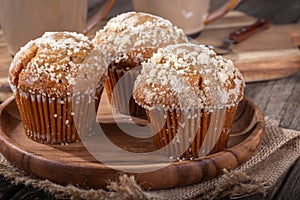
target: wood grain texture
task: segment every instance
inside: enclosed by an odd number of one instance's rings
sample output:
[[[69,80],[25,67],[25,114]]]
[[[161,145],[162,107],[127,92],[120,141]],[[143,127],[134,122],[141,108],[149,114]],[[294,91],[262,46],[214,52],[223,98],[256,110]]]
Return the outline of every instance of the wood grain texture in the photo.
[[[300,189],[299,187],[300,183],[300,178],[299,174],[300,168],[300,158],[298,158],[294,165],[291,168],[289,172],[287,172],[285,177],[282,181],[282,183],[279,187],[279,192],[275,195],[276,199],[295,199],[299,199]],[[288,197],[289,198],[287,198],[287,194],[289,194]]]
[[[9,161],[19,168],[39,177],[63,184],[70,183],[84,187],[101,188],[105,188],[108,180],[116,180],[123,172],[106,166],[93,157],[81,142],[67,145],[46,145],[35,142],[25,136],[15,103],[14,98],[10,98],[0,106],[0,151]],[[252,127],[244,134],[248,135],[244,140],[240,141],[235,145],[221,152],[209,155],[201,158],[188,161],[174,162],[163,168],[153,171],[142,173],[127,173],[134,176],[144,189],[161,189],[187,185],[210,179],[223,173],[222,168],[233,169],[250,158],[256,151],[263,135],[264,121],[263,116],[259,109],[250,100],[246,99],[240,103],[237,113],[233,129],[236,132],[244,130],[249,126]],[[151,138],[136,141],[120,132],[115,124],[111,124],[105,123],[104,129],[114,143],[124,149],[139,152],[153,150],[154,147]],[[146,162],[133,165],[133,160],[127,160],[116,152],[107,149],[104,146],[99,149],[101,153],[117,158],[118,162],[112,164],[125,169],[147,169],[153,165],[153,160],[149,157],[150,164]],[[255,124],[249,124],[254,117],[255,119]],[[159,162],[154,164],[158,166],[165,164]],[[162,176],[169,178],[167,179],[161,179]],[[93,141],[93,135],[90,140]]]
[[[265,116],[267,116],[271,119],[277,120],[279,122],[279,126],[285,128],[300,130],[300,70],[297,73],[290,77],[281,79],[263,82],[251,83],[246,84],[245,95],[251,99],[260,107],[263,112]]]
[[[290,76],[296,73],[300,67],[300,52],[297,46],[298,33],[300,32],[300,26],[297,24],[291,24],[287,25],[271,25],[270,28],[261,32],[257,33],[244,41],[236,45],[231,45],[230,47],[233,51],[232,53],[224,56],[225,57],[231,59],[243,74],[246,82],[252,82],[266,80],[271,80]],[[224,29],[209,29],[205,31],[197,38],[195,40],[200,43],[217,46],[220,46],[230,33],[236,29],[232,28],[226,28]],[[250,17],[249,21],[251,21]]]

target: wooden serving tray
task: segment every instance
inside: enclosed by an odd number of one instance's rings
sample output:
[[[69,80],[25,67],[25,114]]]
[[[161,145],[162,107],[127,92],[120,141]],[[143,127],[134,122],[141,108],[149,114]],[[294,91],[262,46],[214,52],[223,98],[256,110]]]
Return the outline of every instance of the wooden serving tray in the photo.
[[[48,179],[54,182],[62,184],[72,184],[87,188],[105,188],[109,180],[115,181],[123,172],[106,166],[93,157],[84,146],[82,142],[65,145],[49,145],[41,144],[31,140],[24,134],[23,125],[19,115],[15,100],[11,97],[0,105],[0,152],[14,165],[20,169],[24,170],[33,175],[44,179]],[[207,180],[215,177],[223,173],[223,169],[233,169],[240,165],[249,159],[257,149],[263,136],[264,124],[264,120],[263,115],[257,106],[246,97],[239,105],[231,132],[230,143],[231,147],[221,152],[193,160],[187,160],[179,162],[173,162],[161,169],[144,173],[126,173],[134,176],[139,184],[145,189],[162,189],[188,185]],[[124,149],[130,150],[138,152],[151,150],[154,147],[150,138],[136,140],[136,138],[126,136],[118,129],[114,123],[109,123],[105,122],[103,125],[104,129],[109,132],[110,138],[114,143]],[[130,169],[145,169],[151,167],[145,162],[138,165],[133,165],[127,160],[112,151],[107,151],[104,146],[101,153],[119,159],[116,165]],[[156,163],[157,166],[165,163]]]
[[[289,24],[279,25],[271,24],[267,30],[264,30],[239,43],[230,45],[232,53],[223,56],[232,60],[236,66],[242,73],[246,82],[250,82],[270,80],[291,76],[297,72],[300,68],[300,52],[298,48],[300,44],[299,40],[300,36],[300,25],[296,23],[297,24]],[[206,28],[196,40],[200,43],[217,46],[220,46],[233,30],[234,31],[240,28],[252,24],[257,20],[255,18],[238,11],[231,11],[223,17],[218,19],[210,24]]]

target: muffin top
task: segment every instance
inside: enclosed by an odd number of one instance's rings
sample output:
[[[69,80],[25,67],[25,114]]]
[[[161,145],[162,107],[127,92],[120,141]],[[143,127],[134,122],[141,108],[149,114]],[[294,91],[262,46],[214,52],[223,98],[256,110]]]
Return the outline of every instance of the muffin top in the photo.
[[[27,43],[15,56],[10,66],[9,75],[10,84],[13,90],[20,89],[31,94],[40,94],[46,96],[51,96],[60,97],[72,95],[75,85],[80,85],[82,91],[76,90],[79,92],[89,92],[101,84],[104,78],[107,66],[103,60],[103,56],[100,50],[94,47],[90,40],[85,36],[81,34],[70,32],[46,32],[43,36]],[[84,88],[82,84],[87,84],[88,88]],[[89,79],[90,83],[86,83]]]
[[[147,62],[142,63],[142,69],[141,73],[136,79],[134,87],[133,96],[136,102],[143,107],[150,110],[159,107],[170,110],[175,109],[190,109],[190,108],[211,110],[216,109],[220,109],[232,106],[238,103],[242,98],[245,84],[242,76],[238,69],[234,67],[232,61],[225,59],[203,45],[199,45],[187,43],[183,44],[170,45],[164,48],[160,48]]]
[[[117,16],[108,21],[104,28],[98,31],[93,41],[96,44],[100,46],[106,56],[109,64],[113,61],[117,63],[123,60],[130,59],[133,54],[137,64],[143,60],[144,60],[144,56],[150,57],[154,51],[161,47],[171,44],[187,42],[188,40],[183,31],[175,26],[169,21],[160,17],[145,13],[137,12],[127,12]],[[136,51],[137,53],[132,53],[132,51]],[[150,54],[146,53],[150,50]]]

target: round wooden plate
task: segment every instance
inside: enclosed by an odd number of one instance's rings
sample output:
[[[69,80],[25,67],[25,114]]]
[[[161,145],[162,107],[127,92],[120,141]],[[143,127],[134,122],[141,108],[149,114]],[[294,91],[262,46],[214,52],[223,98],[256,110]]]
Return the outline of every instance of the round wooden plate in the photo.
[[[23,127],[14,98],[12,97],[0,105],[0,151],[10,162],[20,169],[24,170],[31,174],[41,178],[50,180],[57,183],[64,184],[72,184],[87,188],[105,188],[108,182],[117,180],[119,176],[125,172],[111,168],[101,163],[90,154],[81,142],[67,145],[47,145],[38,143],[28,138],[24,133]],[[255,153],[262,139],[264,128],[264,120],[263,115],[259,109],[253,102],[246,98],[240,102],[231,131],[231,135],[228,148],[224,151],[200,158],[192,160],[187,160],[179,162],[173,162],[162,168],[155,171],[151,171],[144,173],[126,173],[134,176],[139,184],[145,189],[164,189],[179,186],[184,186],[211,179],[223,173],[223,169],[233,169],[245,162]],[[152,141],[146,139],[142,139],[132,145],[131,144],[130,138],[120,135],[118,130],[114,124],[105,124],[106,130],[110,131],[110,139],[116,144],[122,148],[132,150],[153,149]],[[147,167],[147,164],[131,166],[120,156],[118,165],[123,165],[129,168],[140,168]],[[113,152],[106,151],[104,147],[103,153],[115,156]]]

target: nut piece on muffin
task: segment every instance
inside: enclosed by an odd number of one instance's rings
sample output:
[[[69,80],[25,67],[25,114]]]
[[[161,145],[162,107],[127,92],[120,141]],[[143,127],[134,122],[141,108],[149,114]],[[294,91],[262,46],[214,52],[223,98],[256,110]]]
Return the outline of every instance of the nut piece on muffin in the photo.
[[[226,147],[229,137],[229,130],[232,124],[235,111],[239,102],[243,97],[243,93],[245,84],[242,76],[238,69],[234,67],[232,61],[225,59],[203,45],[191,44],[190,43],[171,45],[164,48],[160,48],[147,62],[142,63],[142,69],[141,73],[137,78],[134,86],[133,97],[138,104],[146,109],[147,114],[154,132],[154,143],[160,148],[166,147],[168,155],[189,159],[195,158],[220,151]]]
[[[103,59],[103,55],[91,42],[87,37],[81,34],[70,32],[46,32],[43,36],[27,43],[15,56],[10,66],[9,73],[9,77],[10,85],[14,93],[19,111],[22,119],[26,135],[37,142],[51,144],[68,143],[81,140],[80,139],[75,126],[73,116],[77,116],[84,115],[87,110],[98,106],[103,89],[107,68],[107,66]],[[76,103],[82,104],[81,109],[76,111],[72,110],[73,98],[76,98]],[[86,123],[84,120],[77,120],[79,125],[83,128]],[[75,93],[74,88],[80,84]],[[81,85],[90,82],[88,86]],[[88,103],[87,99],[92,99]],[[77,79],[80,74],[81,78]]]
[[[137,12],[128,12],[117,16],[108,21],[104,28],[98,31],[93,41],[94,44],[100,47],[105,55],[106,55],[109,66],[108,71],[108,77],[105,86],[109,101],[113,106],[114,111],[119,113],[128,114],[135,116],[140,116],[145,115],[144,110],[135,103],[131,96],[134,82],[140,70],[141,63],[151,57],[153,53],[157,51],[158,48],[166,46],[170,44],[182,43],[189,42],[183,31],[175,26],[169,21],[160,17],[145,13]],[[121,83],[116,86],[121,77],[123,78]],[[112,103],[112,95],[115,89],[114,98]],[[123,77],[126,72],[127,74]]]

